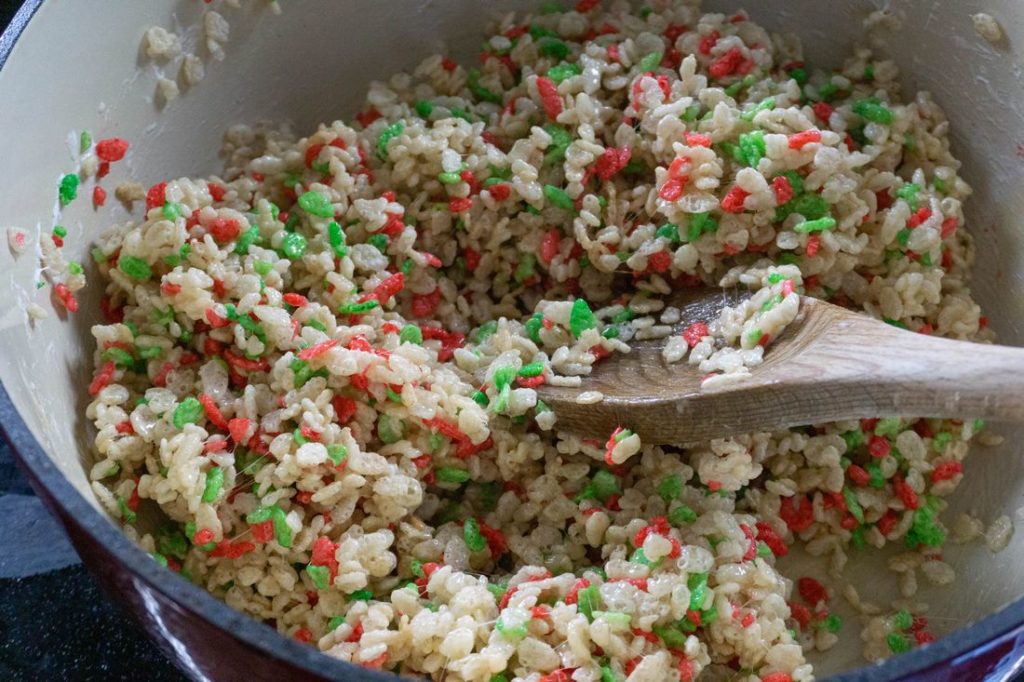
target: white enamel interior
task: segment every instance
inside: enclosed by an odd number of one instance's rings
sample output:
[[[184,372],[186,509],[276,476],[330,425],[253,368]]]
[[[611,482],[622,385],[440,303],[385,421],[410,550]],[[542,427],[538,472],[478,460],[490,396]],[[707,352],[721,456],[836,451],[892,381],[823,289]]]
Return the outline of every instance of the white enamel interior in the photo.
[[[145,28],[153,23],[184,28],[189,46],[197,43],[197,22],[205,5],[197,0],[136,0],[114,4],[48,0],[33,19],[0,74],[0,228],[19,226],[34,236],[53,229],[58,177],[74,169],[76,131],[90,129],[96,138],[118,135],[133,143],[127,161],[116,165],[105,187],[130,177],[147,185],[166,178],[219,170],[217,152],[223,129],[232,122],[291,119],[300,131],[312,131],[317,122],[352,116],[371,80],[414,65],[424,56],[442,49],[462,59],[475,59],[482,31],[497,4],[482,0],[283,0],[284,15],[273,16],[262,0],[243,10],[224,9],[232,27],[226,62],[207,62],[207,79],[162,110],[153,104],[157,68],[141,58],[140,43]],[[978,238],[977,294],[1004,343],[1024,343],[1024,236],[1018,220],[1024,212],[1024,152],[1022,65],[1024,4],[1013,0],[875,1],[758,0],[748,8],[755,19],[772,29],[801,34],[810,66],[835,65],[861,36],[861,21],[869,11],[886,6],[903,19],[905,30],[891,36],[886,48],[902,67],[908,89],[929,89],[948,114],[964,176],[976,189],[967,211],[969,228]],[[84,495],[90,496],[82,464],[89,459],[89,438],[81,414],[86,403],[92,345],[88,327],[98,319],[96,289],[83,291],[82,312],[65,321],[54,315],[31,328],[23,308],[31,299],[52,310],[47,290],[35,291],[39,265],[30,252],[16,259],[0,246],[0,378],[37,440]],[[1017,533],[1006,550],[995,556],[981,545],[949,546],[946,555],[961,576],[953,590],[921,589],[932,606],[933,624],[944,634],[1003,607],[1024,594],[1024,533]],[[968,510],[989,521],[1005,513],[1016,521],[1024,498],[1024,468],[1018,446],[1024,428],[996,427],[1008,438],[1002,447],[974,452],[951,511]],[[59,221],[68,228],[68,256],[89,263],[89,240],[108,223],[128,217],[113,199],[98,214],[90,208],[91,182]],[[878,569],[878,556],[855,556],[851,572],[865,597],[878,602],[893,591],[895,579]],[[820,660],[821,672],[836,672],[862,663],[854,619],[850,619],[845,643]],[[1010,35],[1006,43],[994,48],[974,34],[970,16],[979,10],[993,14]],[[736,2],[714,0],[707,7],[732,12]],[[537,4],[515,0],[500,3],[503,10]]]

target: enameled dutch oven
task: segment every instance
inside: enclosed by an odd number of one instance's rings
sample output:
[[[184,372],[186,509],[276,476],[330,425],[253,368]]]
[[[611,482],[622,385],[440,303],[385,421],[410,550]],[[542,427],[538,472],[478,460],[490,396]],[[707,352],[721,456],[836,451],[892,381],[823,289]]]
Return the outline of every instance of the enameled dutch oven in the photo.
[[[177,28],[194,44],[204,4],[198,0],[135,0],[129,1],[29,0],[0,40],[0,227],[17,226],[35,235],[53,228],[57,180],[74,166],[74,132],[88,128],[97,138],[116,135],[132,141],[132,154],[115,172],[148,185],[168,177],[205,174],[220,168],[217,152],[223,131],[230,123],[290,119],[300,131],[355,113],[369,81],[412,66],[435,50],[472,60],[487,22],[496,12],[529,8],[533,0],[285,0],[283,15],[273,16],[262,1],[223,11],[232,23],[226,61],[208,63],[206,80],[165,107],[154,98],[157,67],[144,60],[139,46],[145,29],[154,24]],[[38,492],[63,523],[86,564],[178,667],[196,680],[384,680],[390,677],[330,659],[236,612],[159,565],[134,546],[100,510],[86,483],[91,439],[83,418],[93,345],[88,326],[99,319],[96,288],[83,291],[81,312],[66,320],[54,315],[30,327],[24,307],[33,295],[39,263],[1,253],[0,268],[0,425]],[[1024,56],[1024,3],[1013,0],[758,0],[747,7],[754,19],[772,29],[802,36],[810,66],[835,66],[863,38],[862,21],[873,10],[885,7],[901,20],[903,30],[881,34],[878,47],[901,65],[908,90],[929,89],[950,117],[955,152],[975,193],[967,208],[968,226],[977,239],[976,293],[1004,344],[1024,343]],[[952,588],[922,588],[921,598],[931,604],[930,619],[942,636],[937,642],[878,665],[864,665],[853,617],[842,643],[816,662],[820,673],[844,680],[948,680],[1009,679],[1024,656],[1024,536],[1018,532],[1004,551],[993,555],[983,544],[948,545],[944,555],[960,576]],[[988,521],[1004,514],[1024,521],[1024,460],[1019,451],[1024,428],[1003,426],[1004,445],[974,452],[947,518],[966,510]],[[88,263],[89,242],[107,224],[126,217],[113,208],[96,213],[81,199],[63,214],[69,257]],[[870,600],[880,602],[893,595],[894,579],[884,570],[884,557],[866,553],[852,557],[850,575]],[[973,31],[971,14],[984,11],[998,18],[1008,37],[994,46]],[[735,1],[708,1],[708,9],[735,11]]]

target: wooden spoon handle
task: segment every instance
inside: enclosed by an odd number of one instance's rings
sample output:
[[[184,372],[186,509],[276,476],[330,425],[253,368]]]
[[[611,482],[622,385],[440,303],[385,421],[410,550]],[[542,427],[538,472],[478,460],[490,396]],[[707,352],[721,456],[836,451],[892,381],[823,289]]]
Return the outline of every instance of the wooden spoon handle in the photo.
[[[804,299],[804,310],[813,338],[785,363],[773,363],[760,379],[779,381],[808,393],[811,399],[834,402],[834,408],[848,417],[889,415],[963,418],[1024,419],[1024,349],[951,340],[903,330],[871,318],[811,299]]]

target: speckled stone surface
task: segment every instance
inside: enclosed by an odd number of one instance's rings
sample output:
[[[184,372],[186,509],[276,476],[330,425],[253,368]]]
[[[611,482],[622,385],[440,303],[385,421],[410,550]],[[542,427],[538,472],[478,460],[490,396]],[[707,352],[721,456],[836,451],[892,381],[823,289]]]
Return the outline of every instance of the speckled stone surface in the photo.
[[[43,507],[15,465],[7,444],[0,438],[0,680],[11,682],[46,680],[143,680],[155,682],[180,682],[185,679],[136,628],[131,620],[101,593],[92,577],[86,572],[60,527]],[[20,3],[13,0],[0,0],[0,28],[6,27]]]
[[[0,565],[0,680],[137,680],[178,682],[185,680],[138,630],[130,619],[101,593],[92,577],[83,568],[60,528],[35,497],[14,464],[8,446],[0,440]]]

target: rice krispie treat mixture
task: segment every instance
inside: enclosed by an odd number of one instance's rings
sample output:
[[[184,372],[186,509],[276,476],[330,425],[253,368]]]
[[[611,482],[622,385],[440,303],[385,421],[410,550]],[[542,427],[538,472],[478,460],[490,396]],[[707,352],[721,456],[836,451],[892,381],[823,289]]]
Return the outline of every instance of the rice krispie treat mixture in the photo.
[[[487,38],[475,68],[439,55],[373,86],[354,121],[327,124],[305,138],[271,125],[233,127],[226,136],[225,169],[219,177],[170,179],[145,191],[145,214],[102,237],[93,253],[106,287],[88,415],[97,428],[93,488],[105,506],[156,560],[282,633],[357,664],[441,680],[580,682],[690,680],[716,670],[734,680],[781,682],[813,678],[805,653],[833,646],[844,623],[829,609],[844,594],[862,613],[867,657],[875,659],[931,641],[923,606],[913,600],[918,578],[941,584],[954,578],[940,553],[947,534],[939,518],[979,423],[888,418],[828,424],[666,447],[645,444],[622,423],[604,433],[564,434],[536,390],[544,384],[571,384],[634,339],[666,337],[665,360],[699,363],[715,379],[752,370],[797,310],[803,292],[922,333],[985,341],[990,335],[967,286],[973,243],[962,227],[961,203],[970,193],[949,150],[946,119],[926,93],[900,94],[894,64],[859,50],[836,72],[818,72],[803,63],[798,42],[769,34],[744,15],[703,14],[696,2],[656,3],[656,9],[581,0],[573,10],[506,17]],[[889,544],[907,549],[893,561],[905,599],[900,610],[865,603],[840,579],[847,554]],[[718,320],[681,322],[662,299],[672,290],[697,284],[747,287],[759,293]],[[774,563],[796,543],[831,559],[831,576],[781,575]],[[134,525],[158,510],[164,519],[154,533]]]

